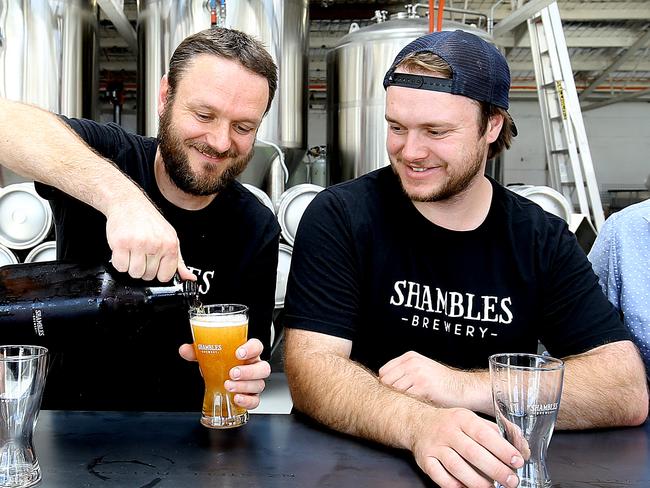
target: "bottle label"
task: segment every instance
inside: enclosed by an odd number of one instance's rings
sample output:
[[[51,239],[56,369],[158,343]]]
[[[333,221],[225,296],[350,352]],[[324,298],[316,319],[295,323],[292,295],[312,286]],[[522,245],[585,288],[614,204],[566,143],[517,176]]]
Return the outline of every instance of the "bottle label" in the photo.
[[[42,309],[32,309],[32,318],[34,330],[37,336],[43,337],[45,334],[42,318]]]

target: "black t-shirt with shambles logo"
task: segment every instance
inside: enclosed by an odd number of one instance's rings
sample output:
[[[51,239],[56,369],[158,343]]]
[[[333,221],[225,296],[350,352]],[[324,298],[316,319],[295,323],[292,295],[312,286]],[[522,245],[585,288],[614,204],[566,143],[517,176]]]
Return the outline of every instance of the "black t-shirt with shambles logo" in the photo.
[[[168,202],[159,191],[154,176],[154,162],[158,141],[154,138],[129,134],[116,124],[99,124],[89,120],[64,119],[97,152],[112,161],[144,190],[177,232],[186,265],[198,276],[199,293],[202,303],[243,303],[250,308],[248,337],[261,339],[268,355],[278,255],[279,226],[273,213],[237,181],[222,191],[206,208],[196,211],[183,210]],[[54,362],[48,375],[43,408],[119,410],[175,410],[194,411],[200,409],[203,395],[203,383],[196,364],[185,361],[178,355],[178,346],[192,341],[187,313],[160,316],[155,330],[149,329],[131,338],[125,324],[115,324],[115,337],[97,340],[90,330],[64,351],[54,351]],[[37,189],[42,196],[50,200],[56,225],[57,259],[88,263],[107,263],[112,255],[106,239],[106,218],[91,207],[51,187],[37,184]]]
[[[383,168],[350,182],[339,184],[318,194],[302,217],[295,243],[285,303],[285,326],[346,338],[353,342],[351,358],[376,371],[386,362],[410,350],[457,368],[487,368],[489,354],[508,352],[536,352],[539,339],[552,355],[560,357],[580,353],[602,344],[631,338],[603,294],[584,254],[565,222],[493,181],[493,199],[486,219],[476,230],[459,232],[438,227],[421,215],[400,188],[399,181],[390,168]]]

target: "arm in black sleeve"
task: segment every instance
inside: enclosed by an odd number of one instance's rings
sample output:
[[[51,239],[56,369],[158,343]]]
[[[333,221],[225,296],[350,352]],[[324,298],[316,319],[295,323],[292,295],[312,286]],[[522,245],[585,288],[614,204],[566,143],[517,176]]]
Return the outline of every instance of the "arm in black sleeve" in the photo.
[[[554,243],[554,249],[549,250],[549,270],[544,279],[543,295],[543,329],[540,333],[543,343],[551,354],[561,357],[581,353],[610,342],[629,340],[630,335],[623,325],[615,309],[607,300],[586,256],[578,244],[575,237],[564,225]]]
[[[285,326],[314,331],[352,340],[359,319],[360,297],[360,266],[349,216],[343,201],[332,190],[325,190],[317,195],[305,212],[300,223],[294,247],[285,303]]]

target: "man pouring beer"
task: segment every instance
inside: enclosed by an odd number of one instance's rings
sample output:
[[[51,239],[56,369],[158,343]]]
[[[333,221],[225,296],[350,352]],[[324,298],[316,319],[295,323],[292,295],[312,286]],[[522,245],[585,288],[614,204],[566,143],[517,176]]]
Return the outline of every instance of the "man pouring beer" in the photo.
[[[649,410],[643,365],[628,333],[602,293],[589,264],[565,222],[511,192],[484,175],[486,161],[509,147],[516,130],[508,113],[510,77],[506,60],[496,48],[470,33],[459,31],[433,33],[413,41],[398,54],[383,81],[386,91],[387,151],[391,165],[320,192],[303,215],[295,242],[285,304],[285,366],[295,408],[340,431],[411,450],[419,466],[441,487],[491,487],[495,481],[510,488],[519,484],[515,471],[523,465],[524,455],[501,437],[495,424],[473,413],[494,415],[487,365],[489,355],[504,352],[536,352],[540,339],[551,354],[565,359],[565,380],[557,428],[572,429],[643,424]]]
[[[161,81],[158,108],[160,119],[158,138],[131,135],[115,124],[100,124],[87,120],[61,118],[27,105],[0,100],[0,164],[26,177],[36,180],[39,193],[51,202],[56,225],[58,259],[83,263],[108,263],[131,277],[168,282],[177,271],[182,279],[197,280],[202,303],[242,303],[250,309],[249,340],[235,350],[242,365],[231,369],[224,388],[234,393],[235,404],[247,409],[255,408],[271,367],[259,357],[269,345],[280,229],[272,213],[235,180],[251,158],[256,133],[274,97],[277,84],[276,66],[262,44],[243,33],[228,29],[209,29],[185,38],[173,54],[168,72]],[[134,338],[120,337],[117,323],[114,338],[97,340],[90,331],[59,352],[48,378],[43,407],[48,408],[138,410],[195,410],[201,402],[204,387],[196,367],[179,356],[179,344],[192,342],[187,311],[158,317],[158,326]],[[180,353],[186,359],[194,359],[192,346],[183,344]]]

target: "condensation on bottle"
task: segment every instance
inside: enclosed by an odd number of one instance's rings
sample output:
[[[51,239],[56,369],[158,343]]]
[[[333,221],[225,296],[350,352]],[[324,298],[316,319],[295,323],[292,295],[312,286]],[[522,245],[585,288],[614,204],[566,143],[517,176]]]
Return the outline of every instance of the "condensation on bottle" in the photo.
[[[122,341],[141,334],[143,328],[154,325],[156,317],[164,317],[173,314],[186,317],[190,307],[198,305],[198,288],[195,282],[188,281],[182,282],[176,277],[171,283],[137,280],[102,265],[88,265],[53,261],[10,265],[0,267],[0,344],[34,344],[60,348],[71,341],[78,344],[79,335],[91,335],[97,341],[103,337],[118,336]]]

